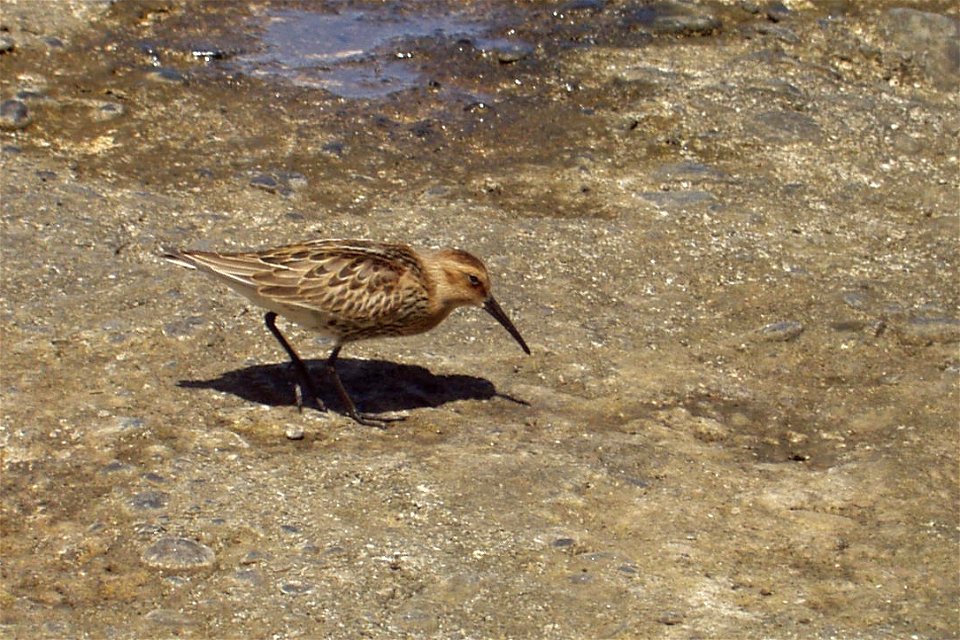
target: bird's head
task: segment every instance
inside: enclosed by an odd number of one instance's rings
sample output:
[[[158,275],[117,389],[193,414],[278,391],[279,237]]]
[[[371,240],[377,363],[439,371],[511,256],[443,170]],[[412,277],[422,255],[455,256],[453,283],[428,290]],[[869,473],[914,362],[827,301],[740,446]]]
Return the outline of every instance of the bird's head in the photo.
[[[442,249],[434,255],[439,267],[440,277],[436,280],[437,291],[441,300],[452,309],[458,306],[475,306],[483,308],[501,324],[519,344],[526,354],[530,354],[529,348],[516,328],[494,298],[491,292],[490,278],[486,268],[482,261],[467,252],[456,249]]]

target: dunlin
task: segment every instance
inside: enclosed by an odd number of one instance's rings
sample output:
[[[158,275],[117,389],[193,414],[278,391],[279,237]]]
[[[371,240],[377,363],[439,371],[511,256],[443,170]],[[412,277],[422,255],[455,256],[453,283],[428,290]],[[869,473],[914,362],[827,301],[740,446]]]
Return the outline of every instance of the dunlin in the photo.
[[[325,409],[302,360],[276,326],[277,315],[332,338],[335,344],[326,362],[326,370],[348,414],[357,423],[380,426],[391,419],[360,414],[344,387],[334,366],[344,343],[378,337],[411,335],[431,330],[459,306],[481,306],[509,332],[528,355],[531,350],[492,295],[489,275],[482,261],[465,251],[450,248],[418,251],[408,246],[364,240],[316,240],[254,252],[228,253],[171,250],[162,256],[172,262],[208,273],[267,310],[264,323],[288,354],[302,382],[321,410]]]

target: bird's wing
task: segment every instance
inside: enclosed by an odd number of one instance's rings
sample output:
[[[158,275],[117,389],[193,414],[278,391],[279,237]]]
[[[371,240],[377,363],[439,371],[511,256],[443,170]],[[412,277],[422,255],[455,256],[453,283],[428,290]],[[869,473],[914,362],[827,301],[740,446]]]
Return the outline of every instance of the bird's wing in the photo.
[[[410,291],[411,286],[423,286],[421,262],[415,253],[406,246],[360,241],[315,241],[249,253],[223,254],[208,252],[183,252],[173,256],[229,281],[235,286],[249,287],[261,297],[280,304],[338,317],[344,320],[356,319],[389,318],[403,307],[409,295],[423,296],[425,291]]]

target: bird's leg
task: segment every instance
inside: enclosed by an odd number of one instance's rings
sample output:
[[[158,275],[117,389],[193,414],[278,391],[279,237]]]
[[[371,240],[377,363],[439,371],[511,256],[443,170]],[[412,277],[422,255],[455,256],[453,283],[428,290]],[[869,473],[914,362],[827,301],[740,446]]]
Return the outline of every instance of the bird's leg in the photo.
[[[274,311],[266,312],[264,319],[267,327],[287,353],[301,380],[301,384],[306,387],[320,411],[325,411],[326,409],[317,392],[310,377],[309,371],[301,359],[276,326],[275,322],[277,315]],[[301,393],[296,393],[298,409],[302,412],[302,397]]]
[[[391,417],[383,418],[360,413],[351,399],[342,383],[336,370],[335,364],[342,345],[337,344],[334,348],[331,353],[326,362],[326,368],[328,375],[332,380],[349,416],[358,423],[367,426],[372,426],[382,428],[387,424],[385,423],[400,421],[404,419],[403,417]]]

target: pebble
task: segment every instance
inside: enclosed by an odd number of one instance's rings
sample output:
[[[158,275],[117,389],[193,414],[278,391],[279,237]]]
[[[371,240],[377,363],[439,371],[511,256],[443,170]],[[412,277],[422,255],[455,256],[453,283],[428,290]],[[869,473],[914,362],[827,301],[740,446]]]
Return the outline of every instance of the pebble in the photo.
[[[132,469],[132,466],[115,459],[105,465],[101,469],[101,473],[108,474],[127,470]]]
[[[323,152],[336,157],[342,157],[345,150],[345,144],[341,141],[332,141],[322,145],[321,149]]]
[[[154,609],[147,613],[144,617],[151,622],[165,626],[178,627],[189,626],[194,624],[193,620],[184,614],[172,609]]]
[[[277,193],[281,188],[279,181],[274,177],[268,174],[260,174],[251,179],[250,186],[261,189],[270,193]]]
[[[15,50],[15,44],[13,40],[6,36],[0,36],[0,54],[5,54],[11,52]]]
[[[662,613],[657,619],[659,623],[670,626],[671,626],[683,623],[684,618],[683,614],[675,611],[667,611]]]
[[[935,344],[944,344],[960,342],[960,319],[945,317],[925,317],[921,318],[911,318],[907,322],[896,326],[895,333],[900,343],[905,345],[920,346],[929,346]]]
[[[178,319],[163,325],[162,330],[165,337],[175,337],[188,336],[194,333],[197,328],[205,324],[205,319],[200,316],[190,316],[190,317]]]
[[[806,114],[787,110],[773,110],[760,113],[753,118],[758,133],[770,140],[790,143],[808,141],[818,141],[821,135],[821,128],[814,118]]]
[[[884,29],[894,48],[909,58],[915,59],[938,87],[947,90],[955,91],[960,75],[960,54],[957,43],[957,34],[960,29],[960,21],[946,15],[905,8],[894,8],[886,11]]]
[[[10,99],[0,103],[0,128],[8,130],[13,130],[22,129],[29,125],[32,120],[26,104],[20,100]]]
[[[299,595],[307,593],[313,590],[313,586],[307,583],[297,581],[283,582],[279,588],[282,593],[289,595]]]
[[[602,11],[606,5],[606,0],[570,0],[562,5],[560,11],[564,12],[587,11],[596,13]]]
[[[214,45],[209,46],[201,46],[195,47],[191,50],[191,54],[194,58],[208,62],[215,60],[220,60],[225,59],[228,55],[227,51]]]
[[[169,494],[159,491],[153,491],[151,490],[138,493],[130,499],[130,506],[135,509],[143,510],[162,509],[168,504]]]
[[[835,321],[830,324],[831,329],[838,332],[861,332],[873,326],[873,324],[867,321],[853,319],[855,320],[841,320]]]
[[[125,108],[122,104],[114,102],[102,102],[95,110],[93,114],[94,119],[101,121],[109,120],[115,118],[124,114]]]
[[[791,13],[788,7],[787,7],[781,2],[771,2],[766,9],[766,16],[768,20],[775,23],[786,19],[790,17]]]
[[[663,181],[689,182],[696,184],[704,182],[732,182],[729,175],[715,167],[694,161],[686,161],[677,163],[666,164],[659,167],[651,175],[658,180]]]
[[[134,528],[135,533],[140,537],[145,538],[151,538],[164,533],[165,529],[162,524],[142,522],[135,525]]]
[[[754,31],[759,34],[773,36],[784,42],[791,44],[799,44],[800,38],[792,29],[778,25],[766,23],[762,23],[754,26]]]
[[[142,555],[142,561],[149,566],[162,569],[173,570],[185,570],[205,568],[212,566],[215,560],[215,552],[207,546],[191,539],[171,536],[162,538],[146,549]]]
[[[285,431],[285,435],[287,439],[292,440],[303,440],[305,433],[304,428],[300,425],[291,424],[286,427]]]
[[[655,35],[708,35],[721,30],[723,22],[713,14],[702,8],[678,2],[662,2],[651,5],[634,6],[625,10],[622,24],[627,27],[639,26]]]
[[[283,196],[290,196],[296,191],[305,188],[308,184],[308,180],[303,174],[294,172],[282,172],[261,173],[253,177],[250,182],[250,186],[261,189],[270,193],[277,193]]]
[[[535,51],[534,47],[528,43],[502,39],[491,39],[477,42],[484,54],[489,54],[495,57],[497,61],[503,64],[511,64],[521,60],[527,57]]]
[[[804,327],[800,322],[794,321],[782,321],[768,324],[760,328],[757,332],[759,339],[766,342],[784,342],[792,340],[796,338],[804,331]]]
[[[252,550],[245,554],[243,558],[242,557],[239,563],[243,565],[247,565],[256,564],[269,558],[265,555],[262,551]]]
[[[691,206],[714,202],[716,201],[716,197],[710,192],[705,190],[683,190],[681,191],[663,191],[645,192],[638,194],[639,197],[652,203],[661,209],[671,209],[682,210]]]
[[[249,584],[253,586],[260,586],[263,582],[263,578],[261,572],[256,569],[248,568],[246,569],[238,569],[233,576],[236,581]]]
[[[186,83],[186,77],[182,74],[174,69],[163,67],[158,67],[150,70],[147,75],[147,78],[155,81],[176,84]]]

